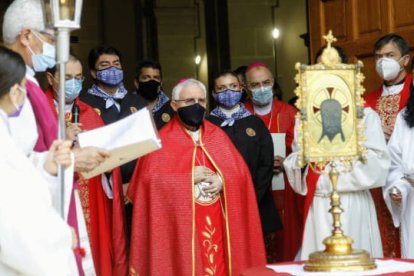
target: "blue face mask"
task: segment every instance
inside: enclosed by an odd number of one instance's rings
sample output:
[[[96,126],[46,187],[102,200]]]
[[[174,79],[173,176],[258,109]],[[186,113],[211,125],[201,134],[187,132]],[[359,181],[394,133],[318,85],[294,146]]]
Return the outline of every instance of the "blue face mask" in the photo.
[[[272,86],[267,86],[269,87],[263,87],[255,89],[252,90],[252,99],[255,104],[260,105],[265,105],[269,104],[272,100],[273,96],[273,91]]]
[[[103,69],[96,72],[96,79],[109,86],[118,86],[123,80],[123,70],[120,69],[115,67],[108,67],[110,68]]]
[[[80,93],[82,88],[83,80],[79,80],[74,78],[73,79],[67,80],[65,82],[65,100],[68,102],[72,102],[78,97]]]
[[[14,103],[13,102],[14,107],[15,105],[16,111],[11,114],[7,115],[10,117],[16,117],[20,116],[22,110],[24,105],[25,99],[20,106],[19,106]],[[25,98],[27,94],[26,89],[19,86],[18,85],[18,89],[25,94]]]
[[[242,95],[242,93],[243,92],[234,90],[228,89],[226,91],[220,92],[216,94],[216,101],[222,106],[226,108],[231,108],[233,107],[240,102]]]
[[[55,46],[44,41],[34,32],[33,33],[42,43],[42,53],[40,54],[35,54],[33,50],[29,47],[28,47],[31,52],[32,56],[32,60],[33,68],[35,72],[43,72],[47,70],[49,68],[53,68],[56,64],[56,50]]]

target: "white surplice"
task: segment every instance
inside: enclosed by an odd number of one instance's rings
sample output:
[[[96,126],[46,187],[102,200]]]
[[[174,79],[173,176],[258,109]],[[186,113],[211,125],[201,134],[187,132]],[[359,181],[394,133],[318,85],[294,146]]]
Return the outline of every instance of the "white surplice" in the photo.
[[[341,206],[344,211],[341,216],[342,229],[346,235],[351,236],[354,242],[353,249],[364,249],[370,253],[372,257],[383,257],[383,252],[375,208],[369,189],[385,185],[385,181],[390,162],[380,120],[377,114],[371,108],[365,108],[363,122],[366,127],[365,132],[366,141],[365,145],[368,149],[366,165],[359,161],[354,161],[353,170],[349,173],[343,173],[339,175],[337,187],[341,197]],[[332,216],[328,211],[330,207],[330,200],[329,196],[332,189],[328,175],[321,175],[318,180],[315,195],[306,220],[301,251],[298,257],[303,260],[308,259],[309,254],[315,251],[324,250],[323,239],[331,235],[332,228]],[[290,184],[294,191],[302,195],[306,195],[308,191],[306,180],[307,173],[309,168],[307,167],[303,176],[297,164],[298,154],[296,141],[294,141],[293,152],[284,160],[284,165]],[[296,130],[295,139],[299,135]]]
[[[405,177],[414,180],[414,128],[410,128],[405,121],[403,116],[405,108],[398,114],[393,133],[388,144],[389,153],[391,158],[391,165],[387,179],[386,185],[383,189],[383,195],[386,203],[391,213],[395,227],[400,227],[401,231],[401,253],[403,258],[414,258],[414,186]],[[401,192],[402,198],[401,206],[396,204],[391,200],[390,191],[394,186]]]
[[[7,115],[0,109],[0,174],[2,178],[0,182],[0,275],[77,275],[77,270],[72,248],[72,234],[70,228],[62,219],[53,207],[49,190],[45,180],[19,147],[15,143],[10,135]]]

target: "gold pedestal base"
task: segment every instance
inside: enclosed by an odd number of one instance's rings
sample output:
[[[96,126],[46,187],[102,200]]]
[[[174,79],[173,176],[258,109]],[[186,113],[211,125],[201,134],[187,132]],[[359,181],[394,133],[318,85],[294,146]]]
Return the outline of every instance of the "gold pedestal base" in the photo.
[[[371,259],[369,253],[364,250],[353,250],[352,252],[345,254],[341,254],[329,253],[325,251],[320,251],[309,254],[309,260],[305,262],[304,270],[307,271],[322,272],[345,271],[362,271],[374,269],[377,267],[373,259]]]

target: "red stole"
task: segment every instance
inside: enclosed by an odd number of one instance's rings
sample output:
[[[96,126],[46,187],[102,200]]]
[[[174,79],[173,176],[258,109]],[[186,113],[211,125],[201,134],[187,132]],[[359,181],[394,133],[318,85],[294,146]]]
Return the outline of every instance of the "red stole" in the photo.
[[[120,171],[118,167],[112,171],[113,188],[113,199],[109,200],[102,187],[101,175],[89,179],[85,179],[79,174],[74,175],[79,186],[79,193],[91,247],[94,264],[97,275],[102,276],[121,275],[127,275],[127,246],[125,224],[124,203]],[[80,111],[80,115],[79,119],[83,130],[91,130],[105,125],[101,118],[94,109],[77,98],[74,102],[79,105]],[[48,87],[45,92],[47,98],[55,119],[57,119],[57,110],[53,98],[54,93],[51,87]]]
[[[171,121],[159,131],[163,146],[161,150],[154,152],[139,159],[129,186],[128,195],[133,201],[134,205],[130,257],[130,275],[203,275],[207,272],[202,269],[202,255],[197,235],[195,235],[195,202],[193,194],[193,179],[194,145],[192,139],[175,116]],[[261,227],[253,185],[247,166],[224,131],[205,120],[202,126],[201,140],[204,145],[204,152],[214,167],[223,176],[223,193],[222,191],[225,237],[228,245],[226,253],[229,266],[229,275],[239,275],[241,271],[249,267],[262,265],[266,264]]]
[[[37,126],[38,134],[38,139],[36,144],[34,150],[38,152],[48,151],[53,141],[57,139],[58,129],[57,121],[54,118],[52,111],[48,107],[48,102],[41,88],[35,83],[27,79],[26,84],[27,93],[31,103],[35,117]]]
[[[412,82],[412,78],[411,74],[407,73],[402,91],[400,93],[401,98],[400,99],[399,105],[398,112],[405,107],[409,98],[410,94],[410,89]],[[383,85],[381,87],[365,96],[364,99],[366,103],[366,106],[370,107],[378,113],[379,113],[377,102],[381,97]]]

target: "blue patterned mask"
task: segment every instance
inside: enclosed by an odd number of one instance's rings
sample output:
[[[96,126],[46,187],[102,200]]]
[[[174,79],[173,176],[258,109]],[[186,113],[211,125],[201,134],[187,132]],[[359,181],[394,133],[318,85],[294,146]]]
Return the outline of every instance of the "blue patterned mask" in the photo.
[[[96,79],[109,86],[118,86],[123,80],[123,70],[115,67],[108,67],[110,68],[103,69],[96,72]]]
[[[222,106],[226,108],[231,108],[233,107],[240,102],[242,95],[242,93],[243,92],[234,90],[228,89],[224,91],[216,94],[216,101]]]
[[[267,86],[269,87],[262,87],[255,89],[252,90],[252,99],[255,104],[260,105],[265,105],[269,104],[272,100],[273,96],[273,91],[272,86]]]
[[[74,79],[66,80],[65,83],[65,98],[67,102],[73,102],[79,95],[81,91],[83,82],[84,81],[73,78]]]

